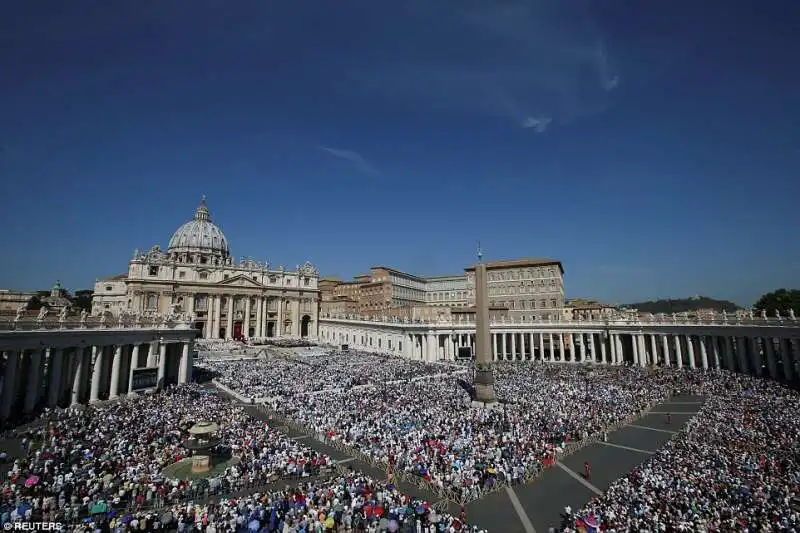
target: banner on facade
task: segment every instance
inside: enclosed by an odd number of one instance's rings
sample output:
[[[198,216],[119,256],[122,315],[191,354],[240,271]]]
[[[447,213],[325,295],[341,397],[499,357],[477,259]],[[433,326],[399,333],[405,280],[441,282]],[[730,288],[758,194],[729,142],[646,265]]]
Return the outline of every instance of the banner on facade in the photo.
[[[458,350],[457,354],[457,358],[460,360],[467,360],[472,359],[472,348],[470,347],[459,347]]]
[[[345,352],[349,350],[349,345],[347,344],[342,344],[341,347],[341,351]]]
[[[132,390],[139,390],[157,387],[158,375],[158,367],[150,367],[148,368],[133,369],[132,381],[133,383]]]

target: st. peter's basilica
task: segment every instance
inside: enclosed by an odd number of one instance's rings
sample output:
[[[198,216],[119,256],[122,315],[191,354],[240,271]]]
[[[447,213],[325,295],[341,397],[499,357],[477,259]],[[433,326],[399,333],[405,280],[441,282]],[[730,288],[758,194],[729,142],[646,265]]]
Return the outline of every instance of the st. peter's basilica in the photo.
[[[250,259],[234,262],[227,239],[218,226],[212,221],[204,198],[191,220],[182,225],[173,235],[165,252],[156,244],[146,253],[135,251],[125,274],[96,282],[92,304],[94,314],[109,312],[115,315],[127,313],[146,314],[183,314],[191,316],[196,327],[205,339],[229,339],[279,337],[317,337],[318,326],[319,292],[318,286],[319,272],[309,261],[292,271]]]

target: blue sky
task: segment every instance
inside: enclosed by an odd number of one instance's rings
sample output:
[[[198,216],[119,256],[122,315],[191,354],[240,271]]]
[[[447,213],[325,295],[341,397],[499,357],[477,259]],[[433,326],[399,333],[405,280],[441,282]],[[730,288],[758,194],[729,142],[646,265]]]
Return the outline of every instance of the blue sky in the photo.
[[[617,302],[704,294],[750,304],[764,291],[800,285],[797,218],[800,166],[800,62],[795,24],[800,8],[794,0],[762,2],[518,1],[194,1],[40,2],[10,0],[0,3],[0,100],[1,288],[44,289],[58,279],[70,289],[90,288],[95,278],[123,273],[133,250],[161,244],[191,215],[203,193],[237,257],[247,256],[292,266],[310,259],[324,274],[351,277],[378,263],[424,275],[458,273],[473,260],[478,239],[491,259],[550,256],[564,262],[568,297],[588,297]]]

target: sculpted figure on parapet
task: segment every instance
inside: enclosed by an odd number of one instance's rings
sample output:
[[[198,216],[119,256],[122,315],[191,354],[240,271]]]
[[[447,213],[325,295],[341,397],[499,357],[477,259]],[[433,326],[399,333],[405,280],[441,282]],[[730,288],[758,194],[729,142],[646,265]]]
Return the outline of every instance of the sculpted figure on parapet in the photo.
[[[69,313],[69,306],[63,306],[59,314],[59,320],[64,322],[67,318]]]
[[[18,321],[23,317],[25,313],[27,308],[27,304],[23,304],[17,307],[16,314],[15,320]]]
[[[37,316],[37,321],[42,321],[45,319],[49,312],[48,308],[46,306],[42,306],[39,311],[38,315]]]

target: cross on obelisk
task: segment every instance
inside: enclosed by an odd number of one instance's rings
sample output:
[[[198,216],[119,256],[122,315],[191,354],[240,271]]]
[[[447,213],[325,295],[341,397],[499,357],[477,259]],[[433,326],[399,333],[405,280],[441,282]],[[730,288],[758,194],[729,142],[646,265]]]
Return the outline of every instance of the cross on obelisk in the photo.
[[[485,405],[494,404],[497,400],[494,388],[494,383],[492,367],[492,358],[488,290],[486,265],[482,260],[483,252],[478,242],[478,262],[475,268],[475,319],[476,323],[475,350],[475,369],[473,383],[475,394],[475,401]]]

